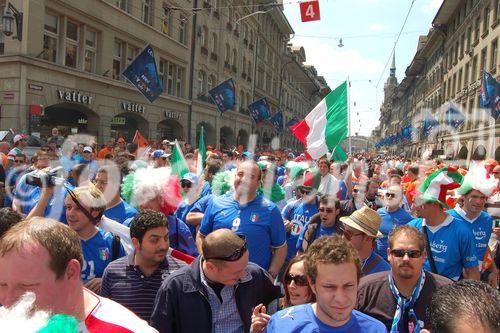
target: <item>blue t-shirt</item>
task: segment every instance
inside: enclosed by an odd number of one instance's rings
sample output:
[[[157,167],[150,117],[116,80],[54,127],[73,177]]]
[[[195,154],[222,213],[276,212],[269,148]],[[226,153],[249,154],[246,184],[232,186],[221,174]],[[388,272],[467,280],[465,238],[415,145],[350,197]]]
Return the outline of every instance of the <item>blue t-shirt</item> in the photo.
[[[311,304],[305,304],[294,306],[280,311],[271,316],[265,331],[267,333],[356,333],[387,333],[385,325],[380,321],[356,310],[353,310],[348,322],[342,326],[336,327],[329,326],[318,319],[314,312]]]
[[[336,233],[337,229],[335,225],[334,225],[330,227],[325,227],[320,222],[320,224],[316,229],[314,237],[314,240],[322,236],[330,236]],[[303,229],[299,235],[297,240],[296,249],[297,251],[301,249],[303,244],[304,238],[305,233],[307,229],[309,222],[307,226]]]
[[[453,280],[457,281],[462,273],[463,268],[478,267],[478,261],[476,256],[475,243],[472,233],[467,225],[462,221],[455,219],[449,214],[444,222],[439,227],[427,227],[428,239],[438,274],[445,276]],[[408,224],[422,230],[423,218],[416,218],[409,222]],[[431,271],[430,265],[428,259],[428,254],[424,264],[424,269]]]
[[[170,247],[192,256],[198,256],[198,252],[195,240],[192,235],[190,230],[184,222],[172,215],[167,215]],[[129,228],[133,218],[128,218],[123,224]]]
[[[229,193],[219,197],[213,197],[208,206],[203,217],[199,232],[203,235],[207,235],[211,232],[218,229],[225,228],[230,229],[237,233],[245,235],[249,252],[249,260],[257,264],[267,270],[270,265],[272,257],[272,247],[276,248],[285,245],[286,241],[286,233],[283,221],[280,213],[275,204],[266,199],[261,195],[257,195],[254,200],[244,205],[240,205],[233,197],[233,193]]]
[[[206,180],[201,190],[200,194],[200,198],[202,198],[211,194],[212,194],[211,187],[210,183],[207,181]]]
[[[81,271],[81,277],[84,283],[88,282],[94,278],[98,278],[102,277],[104,271],[108,264],[113,261],[112,254],[113,235],[110,233],[98,228],[98,232],[91,238],[87,240],[80,240],[80,242],[83,254],[83,265]],[[119,247],[119,253],[117,259],[126,255],[123,247],[120,242]]]
[[[188,224],[186,221],[187,214],[189,213],[194,204],[188,204],[187,202],[183,201],[179,204],[179,205],[175,213],[175,216],[182,221],[185,222],[189,229],[194,239],[196,236],[196,226]]]
[[[379,208],[377,211],[381,218],[381,224],[379,230],[383,235],[381,238],[376,238],[376,253],[386,260],[387,260],[388,234],[396,227],[406,224],[414,218],[409,214],[401,207],[397,210],[393,212],[388,212],[386,208]]]
[[[41,196],[42,189],[39,187],[26,184],[26,176],[31,173],[22,175],[16,186],[14,197],[16,199],[21,203],[20,208],[22,213],[26,215],[36,206]],[[45,209],[43,217],[51,218],[61,222],[66,223],[66,207],[64,201],[68,193],[66,188],[63,186],[57,186],[54,191]],[[71,185],[69,189],[72,189]]]
[[[118,222],[123,224],[127,219],[135,217],[138,213],[138,212],[135,208],[131,206],[126,202],[122,200],[118,203],[118,204],[112,207],[105,210],[103,214],[107,217]]]
[[[189,212],[199,212],[204,213],[206,210],[210,201],[214,195],[210,194],[202,197],[198,200],[196,202],[190,210]]]
[[[388,262],[384,260],[380,260],[370,271],[366,273],[366,275],[386,271],[390,271],[391,267]],[[362,261],[362,265],[363,267],[367,267],[377,256],[376,252],[372,251],[370,256],[365,260],[367,261]]]
[[[297,251],[297,243],[299,236],[303,231],[310,220],[312,216],[318,213],[318,205],[316,202],[310,203],[305,203],[301,200],[297,200],[286,205],[282,211],[283,219],[287,219],[291,222],[292,226],[290,231],[286,233],[287,241],[287,255],[286,259],[287,261],[291,259],[296,255]]]
[[[466,218],[465,213],[458,206],[455,208],[447,212],[457,220],[463,221],[471,230],[473,234],[475,242],[476,255],[479,262],[482,262],[485,254],[492,231],[493,225],[493,220],[491,216],[486,212],[482,210],[477,218],[473,221]],[[462,212],[458,211],[461,210]]]

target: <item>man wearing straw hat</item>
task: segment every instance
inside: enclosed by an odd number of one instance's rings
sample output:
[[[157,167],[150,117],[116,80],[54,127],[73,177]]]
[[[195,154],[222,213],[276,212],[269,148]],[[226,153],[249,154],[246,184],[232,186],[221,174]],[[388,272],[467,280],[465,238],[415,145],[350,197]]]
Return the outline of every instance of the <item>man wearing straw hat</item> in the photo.
[[[389,264],[380,256],[373,251],[375,239],[381,237],[382,235],[379,230],[381,219],[378,213],[366,206],[365,206],[355,211],[349,216],[341,217],[340,220],[343,224],[343,238],[350,242],[358,252],[361,262],[362,267],[361,267],[363,276],[384,271],[389,271],[391,268]]]

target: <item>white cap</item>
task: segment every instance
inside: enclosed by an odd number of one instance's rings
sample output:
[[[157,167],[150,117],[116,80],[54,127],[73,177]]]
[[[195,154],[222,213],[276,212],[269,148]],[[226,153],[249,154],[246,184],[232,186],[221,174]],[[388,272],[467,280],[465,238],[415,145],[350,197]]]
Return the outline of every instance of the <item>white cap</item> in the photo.
[[[93,151],[91,147],[89,146],[85,146],[83,150],[83,152],[88,152],[92,153]]]
[[[14,144],[23,139],[26,139],[26,137],[22,135],[18,134],[14,136],[13,140]]]

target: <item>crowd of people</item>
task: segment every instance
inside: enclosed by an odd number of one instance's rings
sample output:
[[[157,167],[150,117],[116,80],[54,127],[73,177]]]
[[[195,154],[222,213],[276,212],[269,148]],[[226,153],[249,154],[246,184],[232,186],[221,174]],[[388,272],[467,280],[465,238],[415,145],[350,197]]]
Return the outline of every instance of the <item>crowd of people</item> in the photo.
[[[107,141],[100,149],[92,137],[61,137],[55,127],[50,138],[32,157],[25,153],[26,137],[18,133],[11,142],[0,142],[0,179],[2,183],[0,226],[0,327],[12,330],[27,327],[26,332],[355,332],[371,333],[386,332],[496,332],[500,331],[499,251],[500,223],[500,164],[494,160],[457,162],[435,159],[413,160],[369,152],[351,155],[346,161],[331,161],[327,155],[314,162],[301,152],[229,149],[207,146],[205,161],[197,161],[198,151],[187,143],[181,146],[183,158],[173,158],[173,142],[165,140],[145,149],[121,139]]]

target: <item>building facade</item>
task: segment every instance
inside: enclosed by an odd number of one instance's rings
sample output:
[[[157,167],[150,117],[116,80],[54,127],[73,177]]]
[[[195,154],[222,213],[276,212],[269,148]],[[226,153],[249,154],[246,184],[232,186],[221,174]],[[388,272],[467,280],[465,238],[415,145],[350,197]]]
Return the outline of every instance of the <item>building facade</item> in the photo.
[[[499,81],[500,77],[498,42],[500,33],[499,24],[500,5],[498,0],[473,0],[451,1],[445,0],[437,12],[428,35],[420,37],[415,56],[405,72],[405,77],[399,85],[395,80],[392,71],[385,88],[385,98],[381,108],[380,125],[375,134],[381,139],[400,134],[401,129],[411,125],[413,129],[412,140],[399,140],[385,145],[385,149],[392,153],[402,153],[409,157],[421,157],[425,154],[444,155],[448,158],[467,160],[489,157],[500,158],[499,144],[500,130],[499,122],[491,117],[490,113],[480,108],[480,89],[482,72],[486,71]],[[459,110],[466,118],[454,126],[448,115],[451,109]],[[427,127],[431,118],[439,122],[435,126]]]
[[[293,108],[285,111],[285,119],[291,119],[309,111],[328,88],[325,81],[296,58],[294,71],[291,64],[283,66],[290,58],[289,36],[294,33],[279,5],[266,5],[266,1],[182,0],[163,1],[155,0],[89,0],[85,1],[69,0],[0,0],[0,11],[9,3],[23,14],[22,39],[0,35],[0,129],[12,128],[20,132],[37,133],[42,137],[49,135],[52,127],[57,126],[63,134],[88,133],[97,137],[100,143],[109,138],[124,137],[131,140],[137,128],[149,140],[174,139],[195,143],[203,125],[207,144],[229,147],[241,144],[247,146],[251,133],[256,133],[259,145],[268,144],[277,132],[268,124],[254,125],[245,107],[262,96],[268,98],[273,113],[280,109],[280,91],[291,91],[297,101]],[[149,42],[153,48],[164,93],[153,103],[149,103],[120,73]],[[227,78],[234,78],[238,108],[220,115],[206,92]],[[298,143],[290,138],[288,134],[281,134],[281,147],[298,148]],[[292,92],[284,78],[292,76],[289,82],[302,82]],[[313,87],[319,92],[315,99],[311,98]],[[252,14],[260,9],[269,10],[264,14]]]

